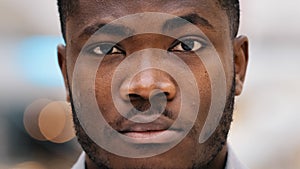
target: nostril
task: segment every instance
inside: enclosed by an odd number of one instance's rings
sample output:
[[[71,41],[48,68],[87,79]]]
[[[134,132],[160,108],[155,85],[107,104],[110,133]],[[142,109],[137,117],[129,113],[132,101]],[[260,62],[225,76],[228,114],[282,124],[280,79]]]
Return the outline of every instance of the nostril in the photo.
[[[144,98],[137,94],[128,94],[128,97],[130,101],[143,100],[144,100]]]
[[[161,92],[156,92],[151,94],[150,99],[161,99],[159,100],[163,99],[172,100],[171,94],[169,92],[165,92],[159,91]]]
[[[155,90],[155,91],[151,93],[149,100],[160,100],[168,98],[169,93],[168,92],[164,92],[160,90]]]
[[[149,100],[147,101],[151,100],[156,99],[154,100],[160,99],[167,98],[171,95],[167,92],[163,92],[159,90],[157,91],[156,89],[155,91],[151,93],[151,94],[146,97],[144,97],[138,94],[132,93],[127,95],[127,98],[131,101],[135,101],[139,100],[141,101],[145,100],[143,101]]]
[[[156,93],[151,96],[151,98],[154,97],[161,98],[170,96],[169,95],[169,93],[167,92],[158,92],[160,93]]]
[[[145,98],[138,94],[130,94],[126,95],[128,96],[130,102],[135,109],[141,112],[143,112],[150,109],[151,105],[151,104],[148,98]]]

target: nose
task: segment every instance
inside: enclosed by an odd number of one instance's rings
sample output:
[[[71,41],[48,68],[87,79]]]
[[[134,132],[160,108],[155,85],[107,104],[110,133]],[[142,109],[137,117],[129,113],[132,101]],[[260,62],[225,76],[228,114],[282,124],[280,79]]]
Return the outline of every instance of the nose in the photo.
[[[167,73],[160,70],[154,69],[147,69],[135,75],[132,79],[125,82],[121,85],[120,92],[122,98],[126,101],[132,101],[132,99],[141,99],[148,100],[155,95],[164,94],[166,97],[168,101],[172,100],[175,98],[176,94],[176,86],[175,82],[170,75],[167,74]]]

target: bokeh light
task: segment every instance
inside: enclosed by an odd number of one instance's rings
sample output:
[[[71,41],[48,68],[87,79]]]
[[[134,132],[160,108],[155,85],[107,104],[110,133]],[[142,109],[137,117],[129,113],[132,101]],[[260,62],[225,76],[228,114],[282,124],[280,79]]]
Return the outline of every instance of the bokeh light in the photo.
[[[60,101],[56,101],[48,104],[41,112],[39,118],[39,127],[41,131],[45,138],[46,138],[50,141],[57,143],[62,143],[70,140],[75,136],[74,133],[72,121],[72,117],[70,107],[66,102]]]
[[[24,113],[23,120],[24,126],[29,135],[35,139],[42,141],[43,141],[47,140],[41,132],[39,126],[39,117],[40,113],[45,106],[51,102],[51,100],[47,99],[39,99],[35,101],[27,107]]]
[[[75,137],[74,127],[73,126],[72,115],[70,105],[63,101],[52,101],[48,99],[38,99],[28,106],[25,111],[23,120],[24,124],[26,130],[30,136],[37,140],[44,141],[50,141],[54,143],[64,143],[69,141]]]

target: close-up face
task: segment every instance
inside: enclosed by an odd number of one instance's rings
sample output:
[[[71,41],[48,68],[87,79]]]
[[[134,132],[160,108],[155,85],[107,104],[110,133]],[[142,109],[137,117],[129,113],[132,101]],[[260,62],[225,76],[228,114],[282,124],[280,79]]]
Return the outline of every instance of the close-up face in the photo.
[[[106,1],[80,0],[65,21],[65,34],[66,46],[58,46],[58,52],[60,64],[65,81],[68,99],[71,103],[76,132],[79,141],[88,156],[87,163],[101,168],[204,168],[214,164],[215,159],[222,155],[226,155],[225,143],[232,119],[235,95],[239,95],[242,90],[248,58],[248,41],[246,37],[233,37],[232,28],[228,13],[221,6],[217,0],[160,1],[156,0],[149,2],[136,0],[132,1],[122,1],[112,0]]]

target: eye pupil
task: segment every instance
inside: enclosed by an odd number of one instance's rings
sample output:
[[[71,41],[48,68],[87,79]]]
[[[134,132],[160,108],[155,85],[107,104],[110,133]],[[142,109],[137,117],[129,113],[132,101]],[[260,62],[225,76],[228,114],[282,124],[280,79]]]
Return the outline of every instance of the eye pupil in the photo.
[[[183,41],[181,44],[183,50],[184,49],[186,51],[191,51],[193,49],[195,44],[193,40],[185,40],[187,41]]]

